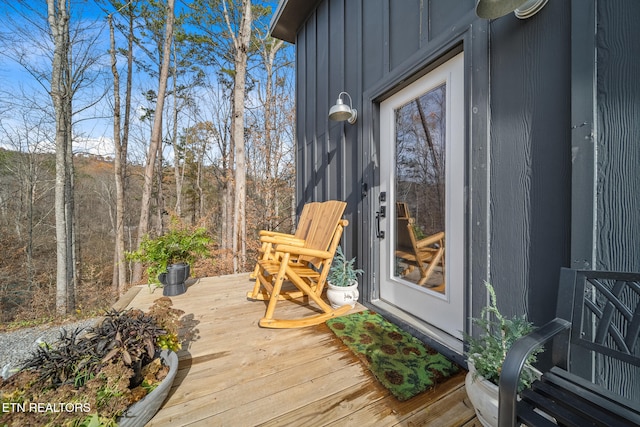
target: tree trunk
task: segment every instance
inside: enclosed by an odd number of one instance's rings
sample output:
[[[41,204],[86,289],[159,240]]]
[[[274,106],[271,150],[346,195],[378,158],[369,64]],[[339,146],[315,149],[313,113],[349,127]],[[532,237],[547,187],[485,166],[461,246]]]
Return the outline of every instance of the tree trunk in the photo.
[[[234,205],[233,192],[234,185],[232,164],[234,163],[230,160],[225,169],[224,187],[222,207],[222,232],[223,238],[222,249],[230,250],[233,246],[233,209]],[[234,157],[230,154],[231,159]],[[231,149],[233,146],[231,143]]]
[[[263,44],[262,57],[266,73],[265,78],[265,98],[263,103],[264,109],[264,128],[265,162],[265,179],[266,183],[265,196],[265,204],[267,208],[267,229],[273,229],[275,225],[275,218],[278,216],[277,211],[276,187],[274,184],[274,177],[276,168],[272,156],[274,149],[272,140],[275,127],[275,120],[273,107],[276,103],[273,94],[273,69],[276,55],[278,51],[283,45],[284,41],[280,40],[274,43],[270,43],[266,40]]]
[[[80,278],[77,266],[81,265],[79,258],[79,242],[77,238],[77,216],[75,208],[75,197],[74,193],[75,183],[75,177],[73,160],[72,129],[72,104],[71,99],[69,96],[65,103],[66,107],[64,116],[66,133],[65,168],[66,172],[65,193],[65,223],[67,227],[67,285],[66,289],[67,295],[67,314],[71,313],[75,308],[75,293]],[[65,75],[67,93],[71,93],[71,73],[67,72]],[[72,70],[69,65],[68,70]]]
[[[199,212],[199,217],[203,217],[205,210],[205,196],[203,186],[202,188],[203,175],[205,167],[204,165],[205,155],[207,148],[207,144],[203,142],[199,155],[198,163],[197,176],[196,186],[199,200],[199,204],[198,208]]]
[[[144,181],[141,205],[141,211],[137,237],[137,246],[139,246],[144,236],[148,233],[149,225],[149,219],[153,181],[157,153],[161,144],[162,132],[162,117],[168,77],[169,71],[171,46],[173,37],[174,7],[174,0],[168,0],[167,5],[167,18],[161,70],[160,69],[159,88],[157,97],[150,144],[144,174]],[[142,267],[140,263],[136,263],[134,268],[132,281],[137,282],[141,280],[142,274]]]
[[[124,174],[123,170],[126,163],[126,146],[123,145],[121,139],[121,130],[120,81],[117,66],[114,31],[112,20],[112,15],[108,16],[110,32],[110,44],[111,66],[114,83],[114,113],[113,136],[115,149],[114,170],[114,174],[116,190],[116,216],[114,262],[114,276],[112,282],[117,295],[123,295],[126,290],[126,270],[125,251],[124,228]]]
[[[181,166],[185,161],[184,157],[180,160],[180,154],[184,154],[184,149],[181,150],[178,143],[178,121],[177,88],[177,77],[178,73],[177,66],[178,61],[174,49],[174,61],[173,84],[174,91],[173,114],[172,142],[174,153],[174,175],[176,190],[175,214],[180,218],[182,214],[181,210],[184,170]]]
[[[127,38],[128,42],[127,57],[127,75],[125,95],[125,104],[124,125],[122,131],[122,136],[121,143],[122,147],[121,172],[121,177],[123,184],[123,188],[121,212],[123,213],[123,226],[126,215],[125,195],[127,184],[127,164],[128,142],[131,112],[132,85],[133,75],[133,52],[135,39],[134,30],[134,4],[129,3],[129,9],[128,18],[129,30]],[[126,250],[126,241],[128,236],[130,248],[131,246],[131,231],[125,232],[123,227],[123,246]],[[127,266],[128,265],[124,264],[125,269],[124,273],[120,272],[118,274],[123,274],[126,282]],[[125,284],[121,281],[119,285],[122,293],[124,291]]]
[[[163,219],[163,215],[165,211],[164,193],[163,182],[163,153],[162,140],[158,145],[158,149],[156,165],[157,165],[156,174],[157,183],[156,200],[156,235],[162,235],[164,228]]]
[[[57,2],[53,0],[47,0],[47,11],[48,21],[54,44],[51,83],[51,95],[54,109],[56,128],[55,140],[56,150],[55,206],[57,271],[56,272],[56,312],[61,315],[65,315],[73,310],[74,280],[75,276],[74,235],[73,203],[70,197],[73,191],[73,182],[70,177],[72,164],[72,152],[68,152],[71,148],[71,89],[69,80],[71,75],[70,62],[69,15],[66,2]]]
[[[233,270],[235,274],[245,268],[246,260],[246,159],[244,135],[244,116],[247,68],[249,44],[251,37],[252,17],[251,0],[242,0],[242,16],[240,26],[236,35],[233,32],[225,2],[223,2],[226,23],[234,42],[234,63],[235,67],[233,97],[232,134],[235,157],[233,228],[232,242],[233,260]]]

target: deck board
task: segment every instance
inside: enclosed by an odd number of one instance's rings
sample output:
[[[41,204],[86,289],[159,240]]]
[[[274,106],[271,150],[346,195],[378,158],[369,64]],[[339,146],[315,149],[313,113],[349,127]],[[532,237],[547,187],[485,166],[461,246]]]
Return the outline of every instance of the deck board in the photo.
[[[479,426],[464,390],[464,373],[457,375],[435,390],[423,393],[405,402],[400,402],[391,395],[324,324],[300,329],[264,329],[257,325],[267,306],[264,302],[247,300],[245,293],[253,287],[247,273],[199,279],[190,283],[186,293],[172,297],[174,307],[181,309],[197,334],[179,353],[179,370],[168,398],[148,426],[302,426],[349,425],[370,426]],[[128,307],[146,309],[162,294],[160,288],[152,292],[145,285],[127,293]],[[288,301],[278,302],[276,315],[283,318],[316,314],[308,307]],[[359,304],[352,312],[366,309]]]

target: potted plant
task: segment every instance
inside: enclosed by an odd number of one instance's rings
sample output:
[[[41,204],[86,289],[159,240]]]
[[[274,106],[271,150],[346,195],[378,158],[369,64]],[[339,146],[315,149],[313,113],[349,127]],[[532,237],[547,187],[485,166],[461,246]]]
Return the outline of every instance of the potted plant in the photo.
[[[135,309],[120,311],[112,310],[106,313],[102,321],[85,331],[76,330],[71,332],[63,330],[58,341],[50,344],[44,344],[26,360],[19,371],[0,383],[0,404],[13,410],[0,412],[0,425],[59,425],[144,426],[159,408],[167,396],[178,369],[178,359],[175,351],[181,348],[177,335],[183,312],[174,308],[169,298],[163,297],[155,301],[147,313]]]
[[[355,305],[359,296],[358,287],[357,276],[363,273],[363,270],[354,268],[356,258],[355,257],[348,261],[339,245],[332,263],[328,276],[328,282],[327,297],[330,303],[333,308],[338,308],[348,304],[353,308]]]
[[[209,255],[209,246],[212,241],[204,227],[200,227],[193,230],[178,226],[175,219],[168,231],[162,235],[152,238],[147,235],[143,237],[138,250],[127,253],[127,259],[143,263],[147,269],[149,285],[163,286],[163,296],[174,296],[185,292],[185,281],[190,275],[190,265],[198,258]]]
[[[474,407],[477,417],[483,426],[497,426],[498,420],[498,385],[500,373],[507,352],[516,340],[530,332],[534,329],[533,324],[527,321],[524,316],[515,316],[510,319],[504,317],[497,309],[496,294],[490,283],[484,282],[489,294],[489,304],[482,309],[480,318],[473,318],[472,322],[481,329],[480,335],[476,338],[467,334],[463,334],[468,344],[468,361],[469,371],[465,379],[466,391]],[[536,360],[536,356],[542,349],[533,352],[527,360],[520,379],[519,390],[527,388],[536,377],[536,371],[532,365]]]

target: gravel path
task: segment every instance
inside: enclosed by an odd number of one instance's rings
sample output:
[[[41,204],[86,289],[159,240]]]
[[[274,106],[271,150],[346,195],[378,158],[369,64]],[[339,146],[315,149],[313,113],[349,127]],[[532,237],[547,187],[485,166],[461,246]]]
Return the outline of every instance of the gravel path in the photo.
[[[97,322],[97,318],[92,318],[68,323],[60,325],[44,325],[7,332],[0,332],[0,376],[6,378],[26,360],[37,348],[40,342],[53,343],[60,337],[60,332],[64,329],[72,331],[78,328],[85,329],[93,325]]]

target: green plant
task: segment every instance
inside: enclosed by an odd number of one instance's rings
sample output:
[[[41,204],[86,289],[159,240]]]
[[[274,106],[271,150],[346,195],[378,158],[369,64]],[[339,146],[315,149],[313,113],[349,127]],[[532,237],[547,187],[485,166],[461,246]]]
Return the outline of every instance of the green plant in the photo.
[[[350,286],[353,282],[357,280],[357,275],[362,274],[364,271],[360,269],[355,269],[354,265],[356,258],[347,261],[345,256],[340,246],[338,247],[335,255],[328,275],[328,279],[331,284],[335,286],[339,286],[343,287]]]
[[[148,313],[135,309],[123,311],[110,310],[100,323],[84,332],[77,330],[70,332],[63,330],[58,341],[38,348],[17,373],[0,382],[0,403],[3,407],[26,408],[33,402],[49,402],[64,408],[71,407],[75,410],[17,410],[9,412],[0,412],[0,425],[93,426],[115,426],[118,418],[130,405],[141,399],[157,386],[168,373],[169,368],[163,365],[158,357],[163,342],[170,340],[178,346],[177,332],[181,325],[180,319],[184,312],[173,307],[170,298],[162,297],[154,302]]]
[[[132,261],[142,262],[147,268],[148,280],[150,284],[159,284],[158,275],[166,270],[168,265],[178,262],[185,262],[191,264],[198,258],[209,256],[209,246],[212,242],[211,238],[204,227],[197,228],[193,231],[185,228],[180,228],[174,223],[165,234],[152,238],[147,235],[143,238],[137,251],[127,252],[126,257]]]
[[[498,310],[495,291],[490,283],[484,282],[490,296],[488,305],[483,308],[480,318],[473,318],[472,322],[479,327],[482,331],[478,339],[465,333],[464,336],[469,345],[468,350],[468,359],[475,367],[477,374],[497,385],[504,360],[507,352],[516,340],[534,330],[533,323],[528,322],[524,316],[515,316],[510,319],[504,317]],[[543,349],[538,349],[528,358],[519,381],[519,391],[528,387],[535,378],[533,367],[537,354]]]

